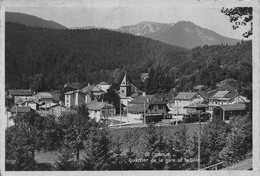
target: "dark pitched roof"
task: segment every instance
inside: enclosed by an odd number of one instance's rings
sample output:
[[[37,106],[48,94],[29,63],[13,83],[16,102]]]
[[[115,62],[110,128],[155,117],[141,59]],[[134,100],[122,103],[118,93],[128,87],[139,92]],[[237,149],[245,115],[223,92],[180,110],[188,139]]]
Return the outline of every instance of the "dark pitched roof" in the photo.
[[[22,113],[26,113],[31,111],[32,109],[29,107],[24,106],[26,107],[23,106],[13,106],[10,111],[13,113],[17,113],[15,112]]]
[[[32,96],[33,94],[34,93],[30,90],[19,89],[15,90],[8,90],[9,94],[13,96]]]
[[[224,85],[220,85],[216,90],[221,91],[225,91],[236,92],[237,91],[237,87],[232,86],[228,84],[222,84]]]
[[[109,109],[114,107],[114,105],[104,102],[101,102],[93,101],[87,104],[88,109],[93,110],[99,110],[109,108]]]
[[[129,97],[134,98],[136,98],[141,94],[137,92],[134,93],[130,95],[132,96]]]
[[[80,90],[83,92],[87,94],[88,93],[92,91],[92,89],[96,86],[94,85],[89,85]]]
[[[210,99],[232,99],[238,96],[238,93],[234,92],[226,91],[219,91],[215,93]]]
[[[229,91],[219,91],[215,93],[211,98],[224,98],[225,95],[229,93]]]
[[[61,92],[58,90],[53,91],[49,92],[53,97],[54,100],[58,102],[59,100],[60,102],[60,98]]]
[[[34,96],[39,98],[42,99],[53,99],[53,97],[51,93],[47,92],[39,92]]]
[[[144,104],[144,101],[146,103],[150,103],[153,97],[153,95],[151,95],[141,96],[143,95],[139,96],[128,103],[133,104]]]
[[[205,91],[201,91],[197,92],[205,99],[208,99],[209,98],[209,94]]]
[[[217,93],[217,90],[211,90],[207,92],[207,96],[210,98],[215,94]]]
[[[142,91],[134,85],[131,83],[130,84],[131,92],[143,93],[142,92]]]

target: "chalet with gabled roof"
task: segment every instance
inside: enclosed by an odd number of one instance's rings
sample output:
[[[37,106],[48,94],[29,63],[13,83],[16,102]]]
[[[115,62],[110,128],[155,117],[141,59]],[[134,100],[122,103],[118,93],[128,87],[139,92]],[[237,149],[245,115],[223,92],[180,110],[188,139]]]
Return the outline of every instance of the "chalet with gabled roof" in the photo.
[[[14,102],[12,103],[16,104],[18,100],[19,101],[22,102],[28,100],[33,100],[33,96],[34,94],[30,89],[26,90],[28,89],[18,89],[16,90],[8,90],[8,94],[9,98],[13,98],[14,100]]]
[[[144,118],[143,121],[145,122],[158,121],[156,122],[160,121],[165,118],[166,114],[170,111],[165,102],[157,98],[156,99],[154,95],[142,95],[134,99],[128,103],[128,113],[133,114],[142,114]]]
[[[98,84],[97,85],[96,87],[105,92],[107,92],[107,91],[110,87],[110,85],[106,82],[102,82]]]
[[[114,116],[116,111],[115,112],[115,108],[114,105],[110,104],[106,102],[103,102],[93,101],[89,103],[88,102],[87,106],[89,114],[89,115],[91,118],[97,120],[95,121],[99,121],[101,119],[105,119],[111,117],[113,117]]]
[[[173,111],[173,114],[186,114],[186,109],[184,109],[184,107],[192,103],[202,103],[205,99],[200,93],[196,92],[179,92],[174,98],[174,103],[172,107]]]
[[[209,98],[209,110],[212,114],[213,111],[213,108],[220,105],[231,104],[244,104],[249,102],[249,100],[245,97],[241,95],[237,92],[225,91],[217,91],[216,93]]]

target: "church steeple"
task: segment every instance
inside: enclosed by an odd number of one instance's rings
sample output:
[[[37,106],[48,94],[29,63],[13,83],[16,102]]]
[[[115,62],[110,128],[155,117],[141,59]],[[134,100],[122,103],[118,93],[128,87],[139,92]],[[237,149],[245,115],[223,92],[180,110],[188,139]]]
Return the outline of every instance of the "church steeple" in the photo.
[[[120,85],[120,87],[123,86],[129,86],[129,82],[126,76],[126,71],[123,79]]]
[[[126,71],[123,79],[120,85],[120,97],[123,98],[127,98],[125,97],[130,96],[131,90],[130,84],[128,78],[127,80]]]

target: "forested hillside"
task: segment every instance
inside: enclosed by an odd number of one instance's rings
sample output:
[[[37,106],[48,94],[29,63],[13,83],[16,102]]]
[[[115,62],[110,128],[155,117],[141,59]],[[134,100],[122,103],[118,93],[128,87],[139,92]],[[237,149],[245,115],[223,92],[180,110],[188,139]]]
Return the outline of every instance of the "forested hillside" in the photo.
[[[166,44],[142,37],[101,29],[79,30],[64,30],[37,28],[29,27],[22,25],[11,23],[6,23],[6,84],[8,88],[27,88],[31,85],[36,74],[42,74],[48,87],[51,88],[57,88],[67,82],[73,81],[86,82],[92,82],[97,83],[103,80],[110,82],[113,76],[114,71],[118,68],[120,69],[125,68],[128,70],[135,71],[136,76],[157,61],[162,61],[166,59],[167,53],[175,54],[186,51],[184,49]]]
[[[181,90],[192,90],[193,86],[199,84],[203,84],[213,88],[217,82],[227,78],[232,78],[236,79],[245,85],[249,85],[252,81],[252,50],[251,41],[245,42],[243,41],[234,46],[222,45],[197,47],[189,50],[159,42],[146,38],[103,29],[75,30],[66,30],[52,29],[29,27],[22,25],[7,22],[6,25],[6,88],[29,88],[38,87],[37,91],[61,88],[66,82],[97,83],[104,81],[111,83],[119,83],[120,78],[125,68],[135,85],[149,93],[156,93],[159,91],[168,91],[176,86]],[[140,74],[150,71],[150,79],[145,82],[140,82]],[[41,86],[35,86],[36,83]]]
[[[64,29],[68,28],[56,22],[42,19],[38,17],[31,15],[22,13],[6,12],[5,15],[5,19],[8,23],[9,22],[15,23],[22,24],[29,26],[41,27],[53,29]]]

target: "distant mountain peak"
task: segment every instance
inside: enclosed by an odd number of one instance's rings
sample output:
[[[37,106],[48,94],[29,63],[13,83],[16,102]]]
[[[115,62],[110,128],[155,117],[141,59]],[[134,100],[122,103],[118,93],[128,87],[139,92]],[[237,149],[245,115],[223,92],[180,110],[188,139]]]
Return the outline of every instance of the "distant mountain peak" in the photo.
[[[226,37],[219,34],[214,31],[204,28],[201,27],[189,21],[179,21],[174,25],[166,30],[162,31],[157,31],[152,33],[146,34],[144,36],[152,39],[161,41],[170,44],[187,48],[192,48],[197,46],[210,45],[215,45],[224,44],[235,45],[239,40]]]
[[[155,32],[163,29],[168,28],[174,25],[174,23],[165,23],[153,22],[147,21],[143,21],[134,25],[124,26],[121,27],[117,29],[117,31],[126,33],[130,33],[136,35],[143,35]]]

